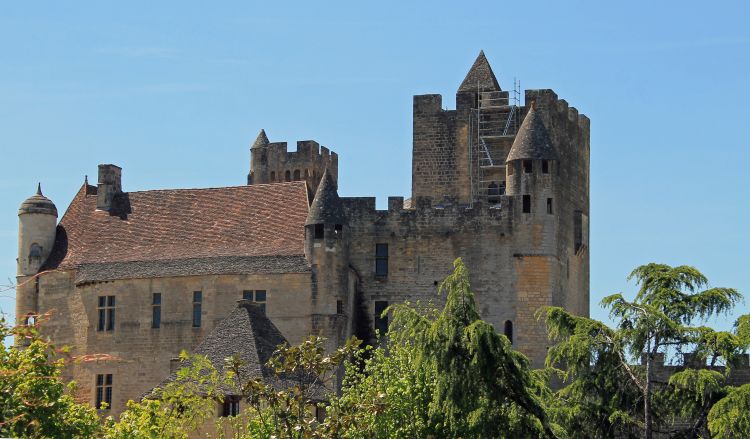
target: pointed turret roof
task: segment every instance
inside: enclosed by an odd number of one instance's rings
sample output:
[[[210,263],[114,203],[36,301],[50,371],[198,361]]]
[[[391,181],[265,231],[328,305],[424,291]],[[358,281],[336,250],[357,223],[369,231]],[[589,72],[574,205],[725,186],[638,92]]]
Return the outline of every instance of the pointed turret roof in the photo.
[[[544,159],[553,160],[558,158],[552,144],[549,134],[536,108],[535,104],[532,103],[531,108],[525,117],[509,152],[506,162],[522,159]]]
[[[269,140],[263,128],[261,130],[251,148],[252,149],[267,145],[269,144]]]
[[[474,63],[460,86],[457,92],[486,91],[501,91],[500,86],[483,51],[480,52]]]
[[[56,207],[52,201],[43,195],[40,182],[38,185],[37,190],[35,194],[23,201],[18,212],[19,215],[30,213],[37,213],[53,215],[57,217],[58,213]]]
[[[333,179],[327,168],[326,168],[319,184],[306,221],[306,225],[317,224],[342,224],[346,223],[346,218],[341,201],[337,193],[336,184]]]

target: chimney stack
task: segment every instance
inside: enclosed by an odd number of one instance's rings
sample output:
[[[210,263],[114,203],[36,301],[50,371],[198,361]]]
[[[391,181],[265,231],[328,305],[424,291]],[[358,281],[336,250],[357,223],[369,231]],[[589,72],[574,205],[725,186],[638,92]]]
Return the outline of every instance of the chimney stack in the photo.
[[[112,164],[100,164],[98,168],[97,209],[97,210],[110,211],[113,206],[113,201],[116,195],[122,192],[121,181],[121,168]]]

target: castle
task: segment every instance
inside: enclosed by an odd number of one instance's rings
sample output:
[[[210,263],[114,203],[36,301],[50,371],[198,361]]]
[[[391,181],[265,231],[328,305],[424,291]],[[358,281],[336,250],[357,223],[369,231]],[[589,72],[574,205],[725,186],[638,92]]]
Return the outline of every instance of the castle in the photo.
[[[502,90],[484,54],[480,54],[456,94],[455,110],[444,110],[441,95],[415,95],[413,105],[412,197],[389,197],[387,210],[376,210],[374,198],[341,198],[338,194],[338,155],[313,141],[298,141],[296,152],[288,152],[286,142],[271,142],[262,130],[252,146],[247,186],[129,192],[121,185],[121,168],[110,164],[99,165],[97,186],[84,182],[58,224],[56,206],[39,191],[20,206],[16,317],[21,325],[40,313],[52,315],[42,328],[57,345],[70,345],[72,354],[82,360],[68,366],[65,378],[78,381],[80,398],[95,404],[109,402],[111,413],[120,414],[128,400],[138,398],[168,377],[180,350],[194,351],[205,340],[235,340],[242,346],[246,337],[232,332],[236,325],[221,322],[230,316],[247,327],[267,319],[289,343],[297,343],[310,334],[325,335],[331,348],[353,334],[372,341],[376,330],[385,331],[389,322],[382,312],[390,303],[439,301],[437,285],[451,271],[454,258],[462,257],[468,267],[481,315],[539,367],[543,362],[548,344],[543,326],[533,314],[542,305],[558,305],[583,316],[589,314],[589,120],[550,90],[526,90],[522,106],[519,88]],[[245,333],[262,340],[264,330],[250,328]],[[259,308],[269,319],[257,317]]]

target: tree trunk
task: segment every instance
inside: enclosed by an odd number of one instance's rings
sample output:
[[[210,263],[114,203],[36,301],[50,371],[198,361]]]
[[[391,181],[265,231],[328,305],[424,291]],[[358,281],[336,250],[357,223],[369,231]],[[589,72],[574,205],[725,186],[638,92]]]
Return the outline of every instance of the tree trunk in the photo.
[[[644,439],[652,439],[652,419],[650,411],[651,376],[652,357],[653,356],[650,350],[646,356],[646,378],[644,396]]]

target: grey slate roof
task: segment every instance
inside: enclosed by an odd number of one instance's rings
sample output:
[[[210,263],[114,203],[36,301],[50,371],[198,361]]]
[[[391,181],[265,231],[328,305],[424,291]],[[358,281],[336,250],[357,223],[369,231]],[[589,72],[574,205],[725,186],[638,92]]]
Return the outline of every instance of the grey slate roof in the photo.
[[[506,162],[522,159],[538,159],[557,160],[557,155],[553,146],[548,132],[533,103],[530,110],[527,114],[515,138],[507,157]]]
[[[313,201],[309,211],[305,225],[320,224],[346,224],[346,218],[341,201],[337,192],[336,185],[327,168],[326,168],[319,184]]]
[[[266,315],[259,305],[249,300],[240,300],[237,307],[207,335],[192,353],[205,356],[219,373],[224,377],[225,359],[237,356],[242,362],[239,371],[240,382],[246,382],[251,379],[259,379],[279,390],[291,387],[300,377],[278,377],[267,364],[278,346],[288,343],[280,331]],[[317,385],[314,390],[315,399],[321,400],[327,392],[325,388]],[[172,372],[154,391],[177,379],[177,372]],[[225,386],[223,390],[226,395],[238,395],[240,391],[232,386]]]
[[[145,261],[134,261],[103,263],[87,263],[77,266],[75,284],[125,279],[226,274],[257,274],[302,273],[310,271],[310,266],[303,255],[281,256],[272,255],[270,256],[235,256]]]
[[[483,51],[481,51],[459,88],[457,92],[486,91],[501,91],[500,86],[487,60]]]
[[[36,194],[23,201],[19,209],[18,214],[35,213],[49,214],[57,217],[58,213],[56,207],[53,202],[42,194],[41,186],[39,183]]]
[[[259,147],[264,146],[269,144],[269,140],[263,128],[261,130],[253,144],[251,148],[252,149]]]

